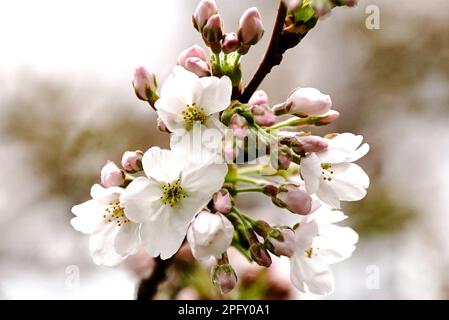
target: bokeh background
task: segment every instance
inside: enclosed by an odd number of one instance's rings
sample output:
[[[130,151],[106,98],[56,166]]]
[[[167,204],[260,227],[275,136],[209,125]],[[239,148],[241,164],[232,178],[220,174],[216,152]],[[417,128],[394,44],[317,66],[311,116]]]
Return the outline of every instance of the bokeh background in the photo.
[[[168,75],[180,51],[200,41],[200,36],[191,26],[191,16],[197,4],[197,0],[134,0],[129,1],[7,0],[0,2],[0,159],[1,163],[0,208],[0,299],[132,299],[139,279],[151,270],[151,260],[142,253],[116,268],[99,267],[93,264],[88,251],[88,237],[72,230],[70,207],[89,198],[90,185],[99,180],[99,170],[107,160],[119,161],[123,150],[148,149],[152,145],[167,145],[168,136],[156,131],[154,111],[135,98],[131,83],[134,67],[143,65],[156,72],[160,82]],[[372,150],[361,163],[372,179],[368,195],[362,202],[343,206],[354,229],[360,233],[360,243],[352,258],[335,266],[336,290],[330,299],[449,299],[449,211],[447,207],[449,183],[449,2],[445,0],[421,1],[361,0],[357,8],[337,8],[312,31],[298,47],[288,52],[283,63],[262,84],[273,104],[283,101],[296,86],[311,86],[331,95],[336,109],[343,114],[329,131],[362,133]],[[170,281],[162,288],[159,298],[248,298],[313,299],[318,297],[300,294],[288,284],[288,262],[277,259],[271,271],[262,271],[233,257],[241,282],[239,289],[230,296],[222,297],[210,286],[208,268],[193,262],[187,249],[183,249],[170,273]],[[216,0],[228,31],[235,31],[240,14],[248,7],[257,6],[263,15],[266,34],[262,42],[243,58],[244,78],[248,79],[255,70],[267,45],[277,5],[276,0]],[[287,221],[293,219],[288,213],[275,211],[262,197],[256,197],[240,203],[249,212]],[[375,4],[380,8],[380,30],[366,29],[366,6]]]

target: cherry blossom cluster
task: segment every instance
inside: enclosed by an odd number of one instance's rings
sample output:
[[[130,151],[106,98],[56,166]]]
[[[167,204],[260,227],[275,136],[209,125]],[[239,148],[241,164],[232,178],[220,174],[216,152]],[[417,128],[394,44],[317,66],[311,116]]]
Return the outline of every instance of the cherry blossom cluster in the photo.
[[[76,230],[90,235],[89,246],[94,262],[100,265],[114,266],[143,247],[149,255],[165,260],[171,258],[187,241],[196,260],[214,259],[215,263],[211,271],[211,280],[225,294],[236,287],[237,277],[228,254],[231,246],[250,261],[268,269],[274,257],[287,256],[291,263],[291,282],[300,291],[327,295],[333,291],[333,278],[330,266],[351,256],[358,239],[357,232],[337,224],[347,218],[340,208],[341,201],[358,201],[365,197],[369,182],[368,176],[355,162],[370,150],[362,136],[349,133],[331,133],[321,136],[311,133],[315,127],[328,125],[339,117],[339,112],[333,109],[331,97],[314,88],[298,87],[282,102],[272,105],[264,90],[254,91],[246,102],[241,69],[241,59],[265,35],[261,16],[257,8],[250,8],[241,16],[237,30],[227,33],[223,31],[223,22],[214,0],[201,0],[193,15],[193,24],[209,50],[209,54],[197,44],[181,52],[172,72],[159,89],[155,75],[142,66],[135,70],[133,85],[137,97],[148,103],[157,114],[157,127],[170,136],[170,150],[152,146],[146,151],[125,151],[120,166],[110,161],[101,169],[101,183],[91,187],[91,200],[73,207],[72,225]],[[289,33],[304,35],[324,13],[337,6],[353,6],[357,1],[329,0],[281,1],[281,8],[286,10],[282,33],[286,40]],[[269,199],[274,207],[273,214],[289,214],[297,218],[296,225],[273,225],[269,219],[256,219],[236,206],[236,200],[248,193],[257,193]]]

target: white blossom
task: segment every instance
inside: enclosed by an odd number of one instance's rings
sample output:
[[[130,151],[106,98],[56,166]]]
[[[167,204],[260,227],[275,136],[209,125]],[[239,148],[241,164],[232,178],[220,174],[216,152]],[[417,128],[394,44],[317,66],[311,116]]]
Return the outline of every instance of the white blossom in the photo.
[[[191,162],[187,156],[167,150],[163,150],[157,147],[152,147],[144,155],[142,159],[143,168],[146,176],[136,178],[126,189],[122,197],[122,202],[128,216],[135,221],[142,223],[140,234],[143,246],[150,255],[156,258],[159,254],[162,259],[167,259],[177,252],[185,237],[188,225],[196,213],[206,206],[211,199],[213,194],[221,188],[227,171],[227,166],[223,164],[215,164],[211,161],[205,162]]]
[[[309,193],[317,195],[324,202],[335,208],[340,208],[340,200],[345,201],[354,201],[361,200],[366,194],[366,190],[369,185],[369,178],[365,172],[357,165],[352,162],[357,160],[364,156],[369,150],[369,145],[366,143],[360,146],[364,137],[359,135],[357,136],[351,133],[342,133],[331,139],[325,139],[328,144],[327,150],[319,152],[311,152],[301,159],[300,171],[305,183],[306,188]]]
[[[136,253],[139,246],[139,237],[138,232],[140,225],[128,217],[122,205],[123,188],[115,187],[105,188],[95,183],[91,189],[91,193],[92,199],[81,204],[77,205],[72,208],[72,213],[77,216],[71,220],[72,226],[78,231],[91,235],[89,245],[92,256],[95,263],[100,265],[113,266],[119,263],[132,254]]]

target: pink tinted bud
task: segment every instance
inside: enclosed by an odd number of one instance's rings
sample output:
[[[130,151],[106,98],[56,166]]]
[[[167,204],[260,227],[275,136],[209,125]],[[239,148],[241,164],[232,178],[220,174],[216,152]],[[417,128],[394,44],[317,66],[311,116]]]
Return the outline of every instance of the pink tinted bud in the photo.
[[[323,17],[327,15],[331,12],[332,8],[332,5],[329,0],[315,0],[315,2],[313,2],[313,8],[315,12],[316,15],[320,17]]]
[[[291,162],[291,158],[289,154],[287,152],[278,149],[277,152],[277,158],[275,154],[270,157],[271,165],[272,165],[274,169],[281,170],[287,170],[290,166]]]
[[[269,268],[272,262],[270,255],[262,243],[255,243],[250,246],[250,253],[251,257],[258,265],[263,266]]]
[[[237,139],[242,140],[247,136],[248,132],[248,123],[246,119],[242,116],[237,114],[233,114],[231,118],[229,125],[229,127],[233,132],[234,135]]]
[[[290,95],[286,102],[287,105],[289,105],[288,112],[292,114],[303,116],[317,116],[325,114],[331,109],[332,103],[330,96],[322,93],[318,90],[314,88],[298,88]]]
[[[178,57],[178,65],[185,66],[185,63],[188,58],[195,57],[200,59],[204,61],[206,61],[206,55],[205,51],[201,47],[196,44],[191,47],[182,51],[180,55]]]
[[[291,257],[295,250],[296,244],[295,235],[294,231],[288,228],[283,228],[279,230],[276,230],[280,233],[275,236],[269,236],[268,240],[272,247],[270,250],[272,252],[278,256],[284,255],[283,256]]]
[[[203,28],[204,27],[211,16],[217,13],[217,8],[216,4],[214,0],[201,0],[197,7],[193,16],[193,20],[194,26],[197,30],[201,32]]]
[[[133,81],[133,85],[136,94],[139,99],[146,101],[150,101],[153,95],[156,94],[157,87],[157,83],[155,75],[149,72],[145,67],[139,67],[135,69]]]
[[[224,189],[222,189],[214,194],[213,197],[213,201],[215,209],[220,212],[224,214],[226,214],[230,212],[232,208],[232,203],[230,195],[228,191]]]
[[[302,4],[302,0],[283,0],[289,10],[295,10],[301,6]]]
[[[358,4],[358,0],[340,0],[340,2],[344,5],[348,6],[349,7],[353,7],[357,5]]]
[[[191,57],[186,59],[185,63],[184,68],[189,71],[196,74],[198,77],[202,77],[209,76],[210,74],[209,65],[204,61],[197,57]]]
[[[261,16],[257,8],[253,7],[246,10],[243,14],[240,19],[239,24],[238,36],[241,42],[246,45],[255,45],[262,37],[264,33],[263,25]]]
[[[257,124],[261,125],[262,126],[271,126],[275,124],[276,122],[276,117],[273,112],[268,106],[264,105],[256,105],[251,108],[251,111]]]
[[[268,106],[269,104],[269,100],[268,96],[265,91],[261,90],[258,90],[252,95],[248,102],[248,104],[252,106],[259,105]]]
[[[221,293],[227,293],[233,290],[237,283],[237,277],[234,270],[231,265],[227,264],[219,265],[214,266],[211,272],[212,274],[212,282],[220,289]]]
[[[220,41],[223,37],[223,23],[221,18],[219,14],[214,14],[216,15],[211,16],[204,27],[202,33],[207,42],[212,43],[216,43]]]
[[[123,155],[121,163],[124,170],[131,173],[139,171],[143,170],[142,169],[142,162],[143,152],[139,150],[135,151],[126,151]]]
[[[287,184],[279,187],[279,191],[276,197],[275,202],[283,207],[294,213],[301,215],[306,215],[311,213],[312,207],[312,199],[310,195],[301,187],[293,184]]]
[[[170,133],[170,132],[163,121],[159,116],[157,119],[157,126],[158,130],[162,131],[160,132],[165,132]]]
[[[222,44],[222,49],[224,53],[230,53],[236,51],[240,46],[240,41],[237,36],[234,32],[230,32],[232,33],[227,33],[224,35],[223,46]]]
[[[327,114],[316,123],[318,125],[326,125],[331,123],[337,119],[340,115],[340,114],[338,111],[334,110],[330,110]]]
[[[318,136],[300,136],[296,138],[296,144],[292,146],[293,150],[298,153],[303,152],[321,152],[327,149],[328,145],[328,144],[325,139],[322,138]]]
[[[123,171],[113,162],[112,161],[108,161],[101,171],[101,184],[106,188],[117,186],[121,186],[124,183],[125,179],[125,175]]]

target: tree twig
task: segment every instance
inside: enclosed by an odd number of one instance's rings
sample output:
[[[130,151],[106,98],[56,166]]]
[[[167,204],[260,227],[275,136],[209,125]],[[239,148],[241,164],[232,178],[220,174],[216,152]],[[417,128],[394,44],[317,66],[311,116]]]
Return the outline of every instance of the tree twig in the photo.
[[[253,77],[244,90],[241,96],[240,100],[242,103],[246,103],[257,89],[262,82],[266,75],[270,73],[271,69],[276,65],[280,64],[282,60],[282,56],[285,51],[281,45],[281,38],[284,26],[284,24],[287,12],[287,7],[283,1],[278,1],[280,2],[272,34],[268,48],[256,72]]]
[[[157,292],[159,286],[166,278],[166,273],[167,269],[173,261],[173,258],[165,260],[160,259],[160,257],[155,258],[155,263],[154,268],[151,275],[147,278],[143,279],[140,283],[138,287],[137,294],[137,300],[152,300]]]

